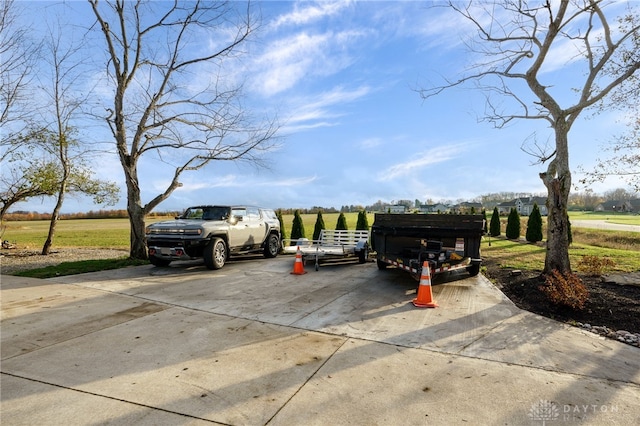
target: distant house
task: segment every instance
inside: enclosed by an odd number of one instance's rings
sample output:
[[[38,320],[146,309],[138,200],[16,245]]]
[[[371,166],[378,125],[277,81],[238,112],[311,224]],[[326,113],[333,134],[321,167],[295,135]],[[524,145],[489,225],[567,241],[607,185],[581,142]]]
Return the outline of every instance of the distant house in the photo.
[[[546,216],[548,212],[546,205],[546,197],[527,197],[523,198],[519,198],[498,204],[498,212],[502,215],[508,215],[513,207],[521,216],[529,216],[533,210],[534,204],[537,204],[541,215]]]
[[[450,207],[446,205],[439,203],[437,204],[429,204],[421,205],[418,210],[422,213],[447,213],[450,211]]]
[[[529,197],[527,198],[520,198],[516,200],[516,208],[519,214],[525,216],[529,216],[533,210],[534,205],[537,204],[541,215],[546,216],[548,213],[546,205],[547,198],[543,197]]]
[[[515,201],[516,200],[512,200],[512,201],[503,202],[497,205],[498,213],[501,215],[508,215],[510,212],[512,208],[516,208]]]
[[[393,205],[389,206],[389,212],[392,213],[405,213],[406,209],[406,206],[402,205]]]
[[[605,212],[640,212],[640,199],[634,199],[632,200],[619,200],[607,201],[599,204],[595,207],[594,211]]]
[[[463,202],[459,204],[454,206],[454,210],[459,213],[464,214],[469,214],[473,211],[477,214],[481,213],[483,208],[482,204],[477,202]]]

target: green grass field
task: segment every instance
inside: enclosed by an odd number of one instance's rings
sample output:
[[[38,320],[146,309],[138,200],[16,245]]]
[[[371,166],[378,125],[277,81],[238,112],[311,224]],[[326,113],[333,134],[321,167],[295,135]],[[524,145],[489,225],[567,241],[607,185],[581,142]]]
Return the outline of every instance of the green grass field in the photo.
[[[73,219],[59,221],[56,228],[56,234],[54,238],[54,247],[75,247],[98,248],[129,249],[129,224],[128,219]],[[16,243],[20,248],[37,249],[41,248],[48,235],[49,221],[10,221],[5,223],[6,229],[2,238],[12,243]],[[317,216],[313,214],[302,214],[306,237],[311,239]],[[324,223],[328,229],[335,229],[339,213],[323,214]],[[357,213],[345,213],[348,229],[355,229],[357,221]],[[293,215],[285,215],[283,219],[287,236],[290,237],[293,220]],[[172,219],[168,217],[147,220],[147,224],[158,221]],[[373,224],[374,214],[368,214],[369,225]]]
[[[570,219],[581,220],[604,220],[610,223],[633,225],[640,225],[640,215],[636,214],[624,213],[600,212],[570,212],[569,215]]]
[[[640,233],[613,231],[582,230],[574,227],[573,232],[574,243],[569,250],[573,265],[583,256],[587,255],[611,257],[615,263],[614,271],[628,272],[640,270]],[[53,245],[54,249],[69,247],[129,249],[129,224],[127,219],[74,219],[59,221]],[[544,263],[545,250],[543,246],[492,238],[489,246],[489,238],[485,237],[482,246],[482,257],[500,259],[501,266],[522,269],[542,270]],[[47,236],[49,223],[45,221],[21,221],[19,222],[5,222],[6,228],[2,239],[17,244],[20,249],[40,250]],[[317,215],[313,214],[302,214],[306,237],[311,239]],[[572,213],[571,218],[603,220],[608,215],[588,213]],[[327,228],[334,229],[337,222],[338,213],[322,214]],[[637,224],[637,216],[615,215],[615,223]],[[355,229],[358,213],[346,213],[348,229]],[[283,216],[287,238],[291,235],[293,215]],[[527,217],[522,217],[521,235],[525,234]],[[374,213],[370,213],[367,218],[370,226],[374,221]],[[171,218],[152,218],[148,223]],[[502,217],[504,234],[506,219]]]

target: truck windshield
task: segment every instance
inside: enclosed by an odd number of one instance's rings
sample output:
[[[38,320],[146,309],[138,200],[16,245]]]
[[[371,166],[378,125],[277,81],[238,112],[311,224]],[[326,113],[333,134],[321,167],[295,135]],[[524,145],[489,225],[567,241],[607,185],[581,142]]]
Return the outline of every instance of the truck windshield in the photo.
[[[215,207],[191,207],[186,210],[182,216],[183,219],[213,220],[224,220],[228,218],[229,212],[229,208],[223,207],[213,206]]]

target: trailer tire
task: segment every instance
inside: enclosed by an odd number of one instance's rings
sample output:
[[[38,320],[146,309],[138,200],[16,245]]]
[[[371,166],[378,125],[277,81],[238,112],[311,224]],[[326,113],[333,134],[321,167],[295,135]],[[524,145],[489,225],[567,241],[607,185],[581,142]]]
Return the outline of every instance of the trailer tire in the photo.
[[[377,266],[379,270],[385,270],[387,268],[387,264],[384,262],[378,259],[377,260]]]
[[[477,276],[479,274],[480,268],[480,264],[471,264],[473,265],[469,266],[466,268],[471,277]]]
[[[360,264],[365,264],[368,257],[368,252],[367,248],[363,248],[365,249],[359,251],[358,254],[358,260]]]

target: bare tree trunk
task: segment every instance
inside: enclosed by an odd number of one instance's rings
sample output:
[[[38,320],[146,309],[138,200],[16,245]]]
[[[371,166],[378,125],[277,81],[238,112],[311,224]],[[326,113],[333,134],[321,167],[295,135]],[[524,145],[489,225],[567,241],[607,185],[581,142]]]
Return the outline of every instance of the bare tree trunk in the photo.
[[[545,261],[544,273],[549,273],[554,270],[564,273],[571,272],[570,260],[568,251],[569,239],[568,229],[569,225],[567,206],[571,187],[571,175],[568,160],[568,128],[562,124],[555,127],[556,137],[556,156],[550,163],[546,173],[541,173],[540,176],[548,191],[547,207],[548,211],[547,250]]]
[[[130,223],[130,257],[134,259],[148,259],[146,247],[145,228],[145,215],[143,207],[138,203],[131,203],[132,198],[129,198],[128,207],[128,211]]]
[[[125,173],[125,179],[127,190],[127,208],[130,225],[130,258],[143,260],[148,259],[146,247],[145,228],[145,219],[146,213],[145,208],[142,204],[136,166],[128,161],[130,158],[125,150],[124,144],[119,144],[119,151],[120,157]]]
[[[64,197],[66,190],[66,184],[62,183],[58,195],[57,201],[51,216],[49,229],[47,238],[43,246],[41,254],[46,255],[50,254],[50,251],[55,233],[56,226],[59,219],[59,214],[64,201]]]

